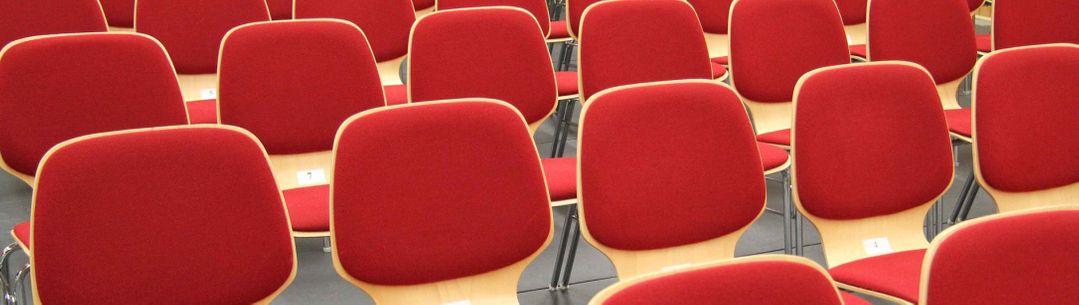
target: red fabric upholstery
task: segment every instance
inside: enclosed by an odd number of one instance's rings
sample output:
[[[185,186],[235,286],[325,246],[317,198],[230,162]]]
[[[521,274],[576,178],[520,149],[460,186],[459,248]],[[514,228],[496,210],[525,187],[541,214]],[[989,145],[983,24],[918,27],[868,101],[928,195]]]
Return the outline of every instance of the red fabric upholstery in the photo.
[[[761,212],[765,198],[765,190],[761,160],[746,113],[736,94],[721,85],[700,82],[659,85],[648,85],[610,92],[591,101],[581,127],[579,158],[584,223],[595,240],[608,247],[627,250],[648,250],[696,243],[730,234],[750,224]],[[640,122],[658,118],[671,118],[662,124],[640,129]]]
[[[852,56],[855,56],[860,57],[864,59],[868,57],[867,48],[868,47],[864,44],[860,44],[856,45],[850,45],[849,47],[849,51]]]
[[[305,187],[283,190],[282,193],[287,206],[293,230],[301,232],[325,232],[330,230],[329,207],[329,185],[317,185],[315,186]]]
[[[551,158],[549,159],[542,159],[542,164],[545,174],[550,196],[552,201],[556,201],[577,198],[577,173],[576,169],[577,163],[577,158]]]
[[[992,35],[988,34],[976,34],[976,45],[979,52],[992,52]]]
[[[568,29],[570,34],[577,37],[580,37],[580,28],[583,16],[586,9],[593,4],[601,2],[604,0],[566,0],[567,20],[565,21],[569,23]]]
[[[716,34],[728,34],[728,18],[731,4],[733,3],[733,0],[690,0],[688,1],[694,8],[698,15],[704,31]]]
[[[925,71],[909,65],[893,64],[855,64],[816,73],[806,77],[797,96],[794,132],[795,175],[801,204],[809,214],[826,219],[857,219],[895,213],[919,206],[934,199],[947,189],[953,177],[951,144],[946,122],[935,86]],[[872,131],[872,136],[859,136],[852,131]]]
[[[870,43],[868,47],[872,61],[897,60],[913,62],[926,68],[938,84],[949,82],[966,76],[973,68],[978,58],[975,32],[965,0],[874,0],[870,4],[868,34]]]
[[[573,71],[558,71],[560,72],[555,72],[557,88],[558,90],[558,96],[567,96],[577,94],[579,93],[579,89],[578,76],[577,72]]]
[[[215,124],[218,122],[217,107],[217,101],[212,99],[208,100],[203,100],[187,102],[185,104],[187,108],[190,124]]]
[[[335,18],[347,20],[361,28],[369,41],[376,58],[379,62],[390,60],[406,55],[408,51],[409,35],[412,25],[416,19],[411,0],[294,0],[295,18]],[[423,0],[431,4],[426,7],[433,5],[433,1]],[[417,5],[416,8],[427,8]]]
[[[1079,108],[1076,103],[1079,90],[1075,85],[1079,80],[1079,47],[1069,45],[1035,48],[993,53],[984,60],[976,76],[975,113],[980,173],[989,186],[1006,192],[1019,192],[1045,189],[1079,182],[1079,158],[1074,157],[1079,148]]]
[[[791,138],[790,129],[784,129],[771,132],[761,134],[757,135],[757,140],[761,142],[784,146],[790,146]]]
[[[505,6],[521,8],[531,13],[538,23],[544,36],[547,37],[550,35],[552,23],[548,11],[547,0],[438,0],[438,10],[495,6]]]
[[[100,0],[101,5],[109,25],[112,26],[130,28],[134,26],[134,18],[135,0]]]
[[[845,25],[852,25],[865,23],[867,19],[866,19],[868,0],[835,0],[837,6],[844,24]],[[980,0],[972,0],[975,1],[982,1]]]
[[[281,288],[295,271],[294,249],[283,204],[264,152],[253,137],[235,130],[218,127],[197,127],[147,130],[88,139],[71,143],[57,150],[43,162],[34,199],[32,257],[35,292],[43,304],[152,304],[167,300],[181,300],[195,304],[249,304],[265,298]]]
[[[767,171],[783,165],[788,161],[789,155],[786,150],[772,145],[762,143],[758,143],[758,148],[762,161],[764,170]]]
[[[1020,46],[1050,43],[1079,43],[1079,23],[1075,22],[1076,12],[1079,12],[1079,1],[1065,0],[1019,1],[1012,0],[999,3],[994,2],[993,32],[996,50]]]
[[[137,18],[135,26],[137,31],[157,38],[166,48],[175,66],[177,73],[184,74],[200,74],[216,72],[219,51],[223,37],[232,28],[246,23],[270,20],[269,12],[264,0],[208,0],[186,1],[164,0],[139,0],[136,9]]]
[[[544,35],[538,31],[532,16],[519,10],[504,8],[486,8],[471,10],[441,11],[424,18],[416,24],[413,34],[409,66],[410,74],[411,101],[415,102],[474,97],[490,98],[507,102],[516,107],[530,124],[544,120],[555,108],[558,92],[550,55],[546,47]]]
[[[717,79],[721,78],[726,75],[727,71],[726,72],[726,67],[721,64],[715,62],[711,62],[712,76],[713,79]]]
[[[345,22],[318,20],[252,24],[237,29],[225,38],[221,55],[219,104],[221,123],[242,127],[256,135],[265,146],[269,154],[292,154],[331,150],[338,127],[348,117],[368,109],[386,106],[376,64],[361,30]]]
[[[936,251],[928,261],[925,305],[975,305],[1038,304],[1073,304],[1079,297],[1079,290],[1074,289],[1074,284],[1079,278],[1079,262],[1074,258],[1079,246],[1075,241],[1079,239],[1079,211],[1073,209],[1017,215],[964,226],[936,242]],[[1006,251],[987,251],[987,249],[1009,249]]]
[[[986,0],[967,0],[968,7],[969,11],[973,12],[974,11],[981,7],[985,1]]]
[[[841,19],[833,1],[829,0],[742,0],[733,5],[730,34],[731,52],[728,66],[732,74],[732,82],[743,97],[757,102],[776,103],[791,101],[795,84],[803,74],[820,67],[850,63],[845,34]]]
[[[414,6],[415,10],[420,10],[430,8],[434,6],[436,1],[434,0],[411,0],[411,2]]]
[[[271,16],[272,20],[283,20],[292,19],[292,0],[266,0]]]
[[[471,101],[440,103],[425,103],[370,113],[343,126],[337,142],[332,200],[333,210],[335,254],[344,273],[360,281],[380,285],[405,285],[433,282],[484,273],[521,261],[541,249],[550,236],[552,219],[539,159],[530,133],[514,110],[500,103]]]
[[[945,110],[945,117],[950,131],[957,134],[967,137],[971,137],[971,132],[972,128],[971,123],[971,110],[968,108],[963,108],[961,109],[955,109]]]
[[[871,303],[853,294],[844,291],[840,291],[840,296],[843,301],[844,305],[872,305]]]
[[[0,152],[4,162],[17,172],[31,176],[35,175],[40,159],[54,145],[74,137],[101,132],[144,127],[187,124],[187,119],[183,102],[176,78],[164,52],[153,40],[140,35],[111,33],[52,37],[31,40],[11,45],[0,60],[0,131]]]
[[[711,58],[711,62],[722,65],[726,66],[728,63],[728,57],[726,56],[723,56],[719,57]]]
[[[108,30],[97,1],[91,0],[44,0],[38,1],[2,0],[0,6],[4,8],[0,12],[0,48],[15,40],[26,37],[38,35],[80,32],[103,32]]]
[[[571,37],[569,33],[567,22],[563,20],[559,21],[551,21],[550,30],[548,37],[550,39],[556,39],[569,38]]]
[[[30,245],[30,238],[31,222],[27,221],[15,225],[12,230],[14,238],[20,243],[29,247]],[[23,249],[28,251],[30,249]]]
[[[781,305],[799,304],[804,305],[843,305],[834,285],[821,271],[805,264],[786,261],[769,261],[761,260],[723,265],[681,272],[636,283],[611,295],[602,305],[679,305],[732,304]]]
[[[835,281],[897,297],[918,304],[919,284],[923,259],[927,250],[921,249],[876,256],[850,262],[831,268],[830,273]]]
[[[385,92],[386,100],[387,105],[397,105],[404,104],[408,103],[408,97],[407,92],[408,90],[406,85],[387,85],[383,87]]]
[[[583,86],[581,93],[583,100],[600,91],[616,86],[657,81],[684,79],[711,79],[712,74],[707,47],[702,30],[692,7],[683,1],[669,0],[654,1],[648,0],[631,0],[604,2],[593,7],[583,21],[585,30],[580,36],[580,66],[579,71]],[[570,0],[571,5],[582,0]]]

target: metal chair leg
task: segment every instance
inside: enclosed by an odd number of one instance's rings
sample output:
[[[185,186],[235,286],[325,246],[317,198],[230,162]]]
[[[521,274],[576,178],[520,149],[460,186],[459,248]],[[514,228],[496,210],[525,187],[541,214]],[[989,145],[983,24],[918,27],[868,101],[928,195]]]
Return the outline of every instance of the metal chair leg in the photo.
[[[12,288],[12,280],[11,269],[9,265],[10,261],[10,258],[14,253],[22,250],[21,246],[16,242],[10,244],[3,249],[0,255],[0,288],[2,288],[3,300],[5,304],[10,304],[12,299],[8,296],[14,296],[14,291]]]
[[[323,237],[322,240],[323,244],[323,248],[322,249],[324,253],[330,253],[332,252],[332,248],[331,241],[330,237]]]
[[[568,140],[569,134],[569,127],[572,122],[574,115],[575,117],[576,100],[568,100],[564,103],[566,104],[562,122],[565,126],[563,128],[560,138],[556,139],[560,145],[559,145],[556,156],[559,157],[563,157],[564,155]]]
[[[792,216],[793,208],[789,199],[789,189],[788,187],[790,179],[788,171],[781,171],[782,181],[782,187],[784,188],[783,209],[782,215],[784,219],[783,221],[784,229],[784,253],[790,255],[794,255],[794,249],[792,239],[793,235],[792,228]]]
[[[580,229],[576,211],[574,209],[573,226],[573,232],[571,236],[572,239],[569,246],[565,267],[561,277],[562,277],[561,282],[558,288],[563,290],[567,288],[570,280],[578,245],[580,238]]]
[[[567,211],[562,232],[562,237],[558,247],[554,267],[549,286],[549,290],[553,290],[557,289],[561,278],[561,273],[566,252],[566,248],[571,234],[571,224],[573,215],[577,207],[573,206],[570,211]]]
[[[960,195],[957,200],[954,208],[949,219],[950,224],[955,224],[959,222],[960,216],[970,191],[969,191],[973,186],[975,178],[972,170],[969,176],[968,174],[967,180],[961,190]]]
[[[9,302],[14,305],[16,305],[25,300],[27,294],[25,290],[24,291],[25,285],[24,283],[29,274],[30,264],[26,263],[19,271],[14,278],[12,292],[9,296],[10,296]],[[18,297],[16,296],[16,292],[21,292]]]
[[[553,135],[552,146],[550,157],[553,158],[558,157],[558,152],[560,144],[561,134],[563,133],[567,126],[565,126],[566,106],[569,103],[566,101],[559,101],[556,107],[555,126],[555,130]]]
[[[981,187],[976,181],[972,185],[970,189],[969,194],[960,215],[959,221],[963,221],[967,219],[971,210],[977,195]]]

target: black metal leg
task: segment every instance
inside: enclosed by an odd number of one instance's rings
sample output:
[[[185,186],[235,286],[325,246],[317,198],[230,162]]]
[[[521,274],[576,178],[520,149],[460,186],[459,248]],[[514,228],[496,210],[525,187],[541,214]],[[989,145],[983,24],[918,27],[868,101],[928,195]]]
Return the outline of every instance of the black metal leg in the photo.
[[[571,237],[572,239],[569,246],[564,270],[562,276],[561,282],[558,288],[561,289],[566,289],[570,280],[578,245],[580,238],[580,234],[579,221],[577,221],[577,212],[575,208],[573,210],[573,232]]]
[[[558,146],[556,157],[560,157],[564,156],[566,146],[568,141],[569,133],[569,127],[572,122],[574,115],[575,117],[576,100],[566,100],[565,103],[562,124],[564,124],[560,138],[556,139]]]
[[[552,147],[550,157],[553,158],[558,157],[561,135],[566,129],[565,122],[566,110],[568,101],[559,101],[556,107],[555,125],[555,129],[552,142]]]
[[[970,189],[970,191],[965,204],[964,208],[961,213],[960,217],[960,221],[968,219],[969,214],[971,210],[977,195],[981,187],[976,181]]]
[[[553,290],[557,288],[559,282],[564,260],[565,259],[566,247],[568,243],[571,231],[571,226],[572,220],[576,207],[572,207],[570,211],[567,211],[562,232],[562,237],[557,250],[556,258],[554,268],[550,282],[549,289]]]
[[[956,205],[953,210],[951,216],[948,220],[953,224],[958,223],[960,218],[961,212],[968,197],[969,191],[974,183],[974,176],[973,171],[968,175],[967,180],[964,185],[961,192],[959,197],[956,202]]]

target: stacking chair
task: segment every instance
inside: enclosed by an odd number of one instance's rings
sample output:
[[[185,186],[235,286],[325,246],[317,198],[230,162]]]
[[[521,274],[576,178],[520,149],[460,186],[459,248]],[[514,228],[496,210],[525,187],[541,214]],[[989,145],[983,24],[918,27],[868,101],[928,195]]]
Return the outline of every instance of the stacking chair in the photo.
[[[109,27],[109,31],[133,31],[134,23],[134,14],[135,0],[100,0],[100,4],[106,17]]]
[[[814,262],[798,257],[775,255],[762,255],[714,262],[679,270],[652,273],[617,283],[599,292],[588,304],[595,305],[703,305],[738,304],[783,305],[795,304],[810,305],[844,305],[869,304],[864,301],[841,302],[834,283],[825,271]]]
[[[1079,147],[1079,92],[1075,85],[1079,78],[1079,44],[1051,44],[1011,48],[990,53],[979,62],[974,77],[975,130],[974,135],[974,170],[978,183],[985,188],[995,201],[999,211],[1003,212],[1061,204],[1079,204],[1079,163],[1074,153]],[[961,220],[967,217],[972,199],[964,202]]]
[[[224,37],[220,61],[220,123],[244,128],[256,135],[265,146],[276,178],[289,210],[294,237],[329,237],[329,179],[332,175],[332,156],[333,140],[338,128],[348,117],[368,109],[386,106],[371,49],[362,31],[350,22],[333,19],[306,19],[252,23],[235,28]]]
[[[174,71],[162,46],[147,35],[128,33],[86,33],[39,36],[17,40],[0,51],[0,131],[0,168],[33,187],[39,163],[50,148],[63,141],[88,134],[135,128],[188,124],[188,118]],[[0,267],[7,270],[7,258],[16,250],[29,248],[30,222],[17,224],[12,232],[16,242],[4,249]]]
[[[362,29],[370,44],[377,62],[381,81],[385,88],[386,100],[390,105],[407,103],[407,87],[403,85],[402,66],[407,57],[410,31],[417,15],[413,9],[412,0],[295,0],[294,18],[334,18],[346,20],[355,24]]]
[[[96,0],[59,0],[37,1],[3,0],[0,4],[0,33],[0,48],[18,39],[37,35],[88,32],[107,32],[107,27],[101,6]]]
[[[808,73],[799,81],[795,98],[796,111],[793,131],[793,170],[795,198],[798,208],[816,227],[821,234],[823,251],[832,276],[842,288],[878,297],[900,304],[917,303],[920,265],[928,243],[922,229],[927,213],[948,188],[953,180],[952,156],[946,122],[932,78],[926,70],[911,63],[894,61],[821,68]],[[873,130],[873,136],[851,136],[851,130]]]
[[[1022,1],[1016,0],[998,0],[993,2],[992,49],[996,50],[1020,46],[1053,43],[1068,43],[1079,44],[1079,25],[1074,20],[1079,13],[1079,2],[1067,0]]]
[[[176,69],[185,101],[193,114],[192,123],[213,123],[217,121],[215,110],[218,88],[217,73],[218,55],[222,39],[228,31],[234,27],[251,22],[266,21],[271,18],[264,0],[210,0],[188,1],[162,0],[138,0],[136,8],[135,30],[157,38],[165,47]]]
[[[235,127],[201,125],[130,130],[88,135],[61,143],[47,153],[38,172],[32,205],[33,298],[35,304],[150,304],[164,302],[180,302],[196,304],[269,304],[292,280],[296,272],[295,248],[289,235],[287,215],[263,150],[253,135]]]
[[[333,260],[336,271],[349,282],[363,289],[378,305],[435,305],[448,304],[503,305],[517,304],[517,286],[523,270],[551,242],[552,220],[543,173],[538,154],[523,117],[509,104],[487,99],[468,99],[392,106],[366,111],[347,120],[337,134],[332,189],[332,218]]]
[[[1079,249],[1079,231],[1075,230],[1079,223],[1079,207],[1074,205],[1047,208],[989,216],[964,223],[946,231],[935,240],[927,252],[922,274],[920,298],[923,305],[998,305],[1021,304],[1074,304],[1079,297],[1079,290],[1074,289],[1074,284],[1079,278],[1079,264],[1074,255]]]

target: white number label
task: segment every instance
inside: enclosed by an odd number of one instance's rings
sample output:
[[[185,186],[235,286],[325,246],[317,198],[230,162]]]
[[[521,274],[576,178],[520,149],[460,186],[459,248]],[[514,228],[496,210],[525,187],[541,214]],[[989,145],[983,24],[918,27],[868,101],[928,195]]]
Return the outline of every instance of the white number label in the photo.
[[[209,99],[216,99],[217,97],[217,89],[215,88],[206,88],[200,90],[200,99],[204,100]]]
[[[457,301],[445,303],[442,305],[471,305],[471,304],[470,300],[463,300],[461,301]]]
[[[314,169],[299,171],[297,173],[298,183],[302,185],[323,184],[327,182],[325,173],[324,169],[318,168],[320,169]]]
[[[863,245],[866,253],[873,256],[892,253],[893,250],[887,238],[881,237],[883,238],[877,238],[867,239],[863,241]]]

